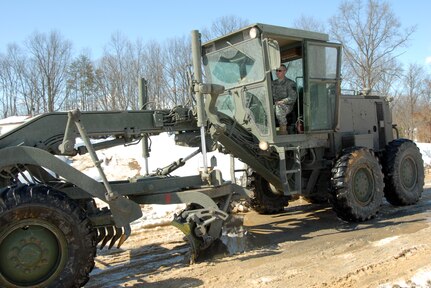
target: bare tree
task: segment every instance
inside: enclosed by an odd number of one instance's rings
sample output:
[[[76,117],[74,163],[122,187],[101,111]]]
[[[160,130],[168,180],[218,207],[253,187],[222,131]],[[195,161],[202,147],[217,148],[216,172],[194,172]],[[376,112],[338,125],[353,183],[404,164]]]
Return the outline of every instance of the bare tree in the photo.
[[[424,92],[423,105],[420,106],[420,112],[419,112],[421,116],[420,122],[421,124],[419,138],[420,136],[420,141],[428,143],[431,143],[431,76],[428,74],[424,82]]]
[[[27,114],[32,115],[36,115],[47,111],[44,105],[43,99],[44,95],[43,89],[45,88],[39,83],[41,82],[40,78],[40,74],[38,70],[34,61],[27,61],[26,64],[25,85],[26,89],[23,93],[24,103],[27,110]]]
[[[396,61],[396,57],[403,53],[402,48],[406,46],[409,39],[416,28],[412,26],[402,30],[401,24],[388,3],[377,0],[367,0],[365,6],[362,0],[351,0],[342,3],[339,8],[339,13],[330,19],[330,30],[333,37],[344,45],[344,61],[343,74],[350,84],[350,88],[357,89],[366,88],[375,89],[386,73],[395,73],[394,64]]]
[[[129,73],[129,77],[131,82],[131,86],[129,92],[132,96],[131,109],[142,109],[139,106],[139,83],[140,79],[144,76],[145,66],[145,45],[139,38],[134,44],[134,51],[133,55],[134,55],[132,62],[130,64]]]
[[[327,29],[324,23],[315,18],[311,17],[312,16],[301,15],[300,17],[294,20],[293,27],[299,29],[317,32],[326,33],[327,33]]]
[[[218,18],[212,22],[211,27],[202,29],[202,40],[205,41],[230,33],[243,27],[249,25],[248,20],[243,19],[237,16],[231,15],[223,16]]]
[[[402,93],[399,97],[397,107],[394,107],[394,117],[399,125],[402,133],[406,138],[414,139],[421,123],[420,107],[426,102],[426,75],[422,66],[415,64],[410,64],[404,76],[402,81],[404,89],[403,88]]]
[[[180,105],[185,106],[189,100],[190,92],[190,86],[189,75],[191,75],[191,50],[190,39],[185,37],[180,38],[169,39],[164,47],[164,53],[165,57],[164,64],[165,75],[168,95],[167,96],[170,103],[175,106]]]
[[[37,80],[39,89],[43,103],[43,108],[44,112],[52,112],[58,109],[62,104],[64,100],[64,90],[66,83],[66,78],[67,68],[70,63],[71,57],[71,50],[72,46],[71,42],[64,40],[58,32],[53,31],[47,37],[47,35],[36,32],[31,36],[27,42],[27,47],[30,54],[32,63],[37,70],[39,77]]]
[[[125,36],[118,32],[112,35],[111,40],[106,47],[104,55],[100,61],[97,71],[97,78],[100,95],[99,99],[103,109],[122,110],[127,109],[138,109],[138,80],[142,75],[144,69],[142,68],[143,46],[139,40],[134,44],[128,40]]]
[[[150,103],[147,104],[147,108],[155,109],[166,108],[168,107],[167,99],[166,95],[170,94],[165,77],[165,65],[164,61],[163,48],[158,42],[152,41],[147,43],[145,47],[145,53],[144,60],[145,64],[143,73],[144,77],[148,82],[148,91],[149,99]]]
[[[39,92],[39,88],[33,84],[39,81],[35,78],[39,76],[37,70],[33,66],[33,62],[29,60],[25,53],[25,51],[16,44],[9,44],[7,50],[7,54],[0,58],[0,89],[2,93],[1,104],[2,102],[2,114],[4,118],[13,115],[19,115],[23,114],[28,115],[32,115],[40,106],[36,104],[40,101]]]
[[[12,115],[16,115],[17,111],[17,103],[19,95],[19,88],[18,79],[19,77],[17,69],[20,67],[19,62],[14,62],[18,60],[18,46],[14,45],[9,45],[8,52],[6,56],[0,56],[0,88],[2,92],[2,97],[0,98],[1,108],[1,113],[3,117],[8,117]]]
[[[402,92],[403,86],[401,83],[403,76],[403,71],[402,64],[395,59],[393,59],[387,63],[386,72],[381,74],[379,80],[374,87],[374,90],[381,95],[396,95]]]
[[[82,110],[98,110],[97,103],[95,97],[97,93],[96,76],[94,66],[88,56],[81,54],[73,61],[69,67],[68,72],[67,80],[66,99],[64,103],[63,108],[67,110],[78,108]]]

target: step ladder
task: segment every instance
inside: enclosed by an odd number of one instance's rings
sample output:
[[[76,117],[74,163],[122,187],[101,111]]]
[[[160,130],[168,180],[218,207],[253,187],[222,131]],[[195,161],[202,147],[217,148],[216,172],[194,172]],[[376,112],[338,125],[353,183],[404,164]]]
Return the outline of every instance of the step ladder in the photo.
[[[281,180],[284,190],[284,195],[292,195],[297,194],[302,192],[301,178],[302,175],[300,146],[289,146],[291,147],[286,147],[281,151],[279,151],[280,159],[280,174]],[[290,165],[287,168],[287,163]],[[290,159],[286,159],[287,156]],[[293,159],[290,158],[293,157]]]

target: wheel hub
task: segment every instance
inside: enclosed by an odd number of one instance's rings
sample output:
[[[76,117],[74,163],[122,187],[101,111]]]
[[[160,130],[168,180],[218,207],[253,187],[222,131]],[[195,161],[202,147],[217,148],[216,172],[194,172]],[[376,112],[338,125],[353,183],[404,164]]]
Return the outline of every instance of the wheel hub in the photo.
[[[405,158],[401,166],[400,177],[401,177],[402,185],[408,190],[410,190],[414,188],[416,182],[417,176],[417,170],[415,164],[415,162],[410,158]]]
[[[21,224],[7,229],[5,236],[0,242],[0,253],[3,257],[0,261],[0,269],[4,278],[11,283],[28,286],[41,283],[57,272],[66,253],[61,247],[57,233],[58,231],[50,229],[53,227],[45,227],[45,225],[25,225]]]
[[[27,267],[33,267],[33,269],[36,269],[39,264],[41,264],[45,261],[41,261],[42,254],[41,247],[33,243],[30,243],[19,249],[19,247],[12,248],[16,251],[18,251],[17,255],[11,256],[14,254],[9,255],[11,259],[8,259],[12,261],[17,260],[16,262],[20,263],[22,266]]]
[[[371,174],[369,170],[365,168],[361,168],[356,172],[354,176],[353,189],[356,200],[363,205],[367,204],[371,201],[373,193],[374,186],[373,183],[373,179]]]

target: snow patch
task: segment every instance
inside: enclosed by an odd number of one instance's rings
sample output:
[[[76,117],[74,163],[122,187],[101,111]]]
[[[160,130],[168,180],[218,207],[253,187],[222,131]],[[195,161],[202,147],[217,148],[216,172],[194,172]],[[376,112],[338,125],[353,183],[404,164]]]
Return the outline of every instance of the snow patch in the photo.
[[[149,228],[158,226],[162,226],[169,225],[173,219],[175,213],[179,213],[181,210],[185,209],[186,204],[175,204],[165,205],[154,204],[150,205],[145,205],[142,207],[143,215],[141,218],[131,223],[132,230],[142,228]]]
[[[11,116],[6,118],[0,119],[0,125],[9,125],[18,124],[18,125],[23,123],[31,117],[32,116]]]
[[[431,265],[423,268],[416,273],[410,280],[406,281],[404,279],[400,279],[390,283],[386,283],[378,286],[380,288],[404,287],[431,287]]]
[[[11,116],[11,117],[0,119],[0,135],[6,133],[22,124],[27,120],[31,118],[30,116]]]
[[[399,236],[395,236],[391,237],[385,238],[373,243],[373,245],[378,247],[387,245],[388,244],[399,238]]]
[[[421,152],[425,167],[426,166],[431,166],[431,143],[416,143]]]

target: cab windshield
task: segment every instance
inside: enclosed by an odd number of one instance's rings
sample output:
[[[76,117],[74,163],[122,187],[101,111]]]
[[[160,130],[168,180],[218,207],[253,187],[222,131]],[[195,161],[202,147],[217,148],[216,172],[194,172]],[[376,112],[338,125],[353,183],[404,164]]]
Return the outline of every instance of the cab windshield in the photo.
[[[252,39],[241,43],[233,45],[229,43],[227,47],[214,52],[209,53],[203,57],[204,63],[205,74],[207,78],[207,82],[215,84],[223,85],[226,89],[247,84],[261,80],[264,76],[263,69],[263,61],[262,57],[261,44],[259,39]]]

